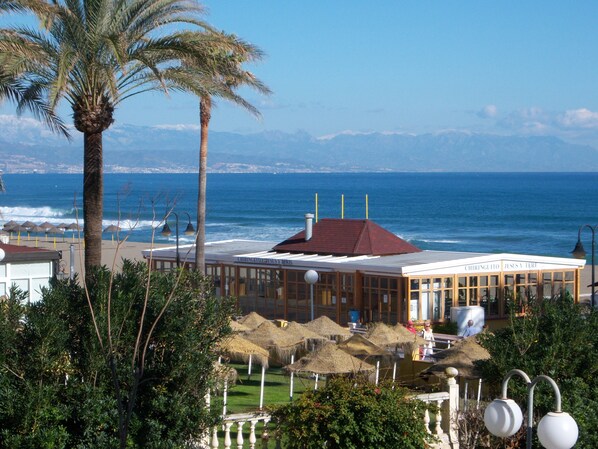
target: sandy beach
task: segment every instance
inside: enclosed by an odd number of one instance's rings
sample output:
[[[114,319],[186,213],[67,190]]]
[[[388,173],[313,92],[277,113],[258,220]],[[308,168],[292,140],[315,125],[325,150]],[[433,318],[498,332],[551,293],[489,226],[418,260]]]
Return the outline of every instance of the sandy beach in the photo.
[[[31,237],[29,240],[25,237],[19,241],[15,238],[10,240],[10,244],[15,244],[54,250],[62,252],[62,265],[67,275],[69,274],[71,263],[71,246],[73,247],[74,253],[74,268],[76,273],[80,273],[83,265],[83,258],[84,258],[82,241],[76,238],[48,237],[48,239]],[[113,267],[118,270],[122,267],[122,262],[124,259],[135,260],[143,260],[142,251],[151,247],[152,245],[146,242],[132,242],[127,240],[119,243],[117,240],[103,240],[102,245],[102,264],[108,267]],[[153,244],[154,248],[161,247],[172,246],[172,243],[166,244]]]

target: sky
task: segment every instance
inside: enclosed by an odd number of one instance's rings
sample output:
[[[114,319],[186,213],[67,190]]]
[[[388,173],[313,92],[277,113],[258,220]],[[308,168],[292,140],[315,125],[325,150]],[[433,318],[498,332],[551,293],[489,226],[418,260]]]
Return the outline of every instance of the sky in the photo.
[[[505,0],[419,1],[379,0],[368,2],[353,0],[307,0],[301,1],[261,0],[206,0],[207,21],[215,27],[238,36],[260,47],[266,55],[264,61],[249,68],[274,91],[271,96],[263,97],[251,91],[240,92],[262,112],[259,120],[242,109],[219,101],[212,115],[211,130],[250,133],[263,131],[306,132],[316,137],[347,133],[385,132],[418,134],[450,130],[515,135],[554,135],[567,140],[598,145],[598,1],[546,1]],[[116,123],[144,125],[196,126],[198,121],[198,101],[186,95],[143,94],[128,100],[116,110]],[[0,114],[14,114],[14,106],[5,103],[0,109]]]

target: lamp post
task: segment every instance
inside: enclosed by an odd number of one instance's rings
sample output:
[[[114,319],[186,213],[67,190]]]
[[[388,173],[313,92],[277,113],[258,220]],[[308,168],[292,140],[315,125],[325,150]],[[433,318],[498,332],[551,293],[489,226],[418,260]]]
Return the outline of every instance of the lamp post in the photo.
[[[593,309],[595,306],[595,236],[598,225],[592,226],[588,224],[585,224],[579,227],[578,234],[578,240],[574,249],[572,253],[575,258],[582,259],[586,259],[586,254],[585,250],[581,241],[581,233],[584,228],[590,229],[592,236],[591,244],[592,244],[591,262],[592,266],[591,291],[591,301],[590,303]]]
[[[513,435],[520,429],[523,419],[522,412],[519,406],[511,399],[507,399],[507,388],[509,380],[516,374],[525,380],[527,387],[527,449],[532,449],[533,403],[533,396],[535,385],[542,380],[547,381],[553,388],[555,395],[555,411],[549,413],[540,420],[537,432],[541,445],[548,449],[571,449],[575,444],[578,437],[578,426],[574,419],[567,413],[561,411],[561,395],[557,385],[549,376],[540,375],[531,380],[526,373],[517,369],[508,372],[502,383],[502,397],[493,401],[486,409],[484,415],[484,421],[487,429],[494,435],[501,437],[508,437]]]
[[[174,212],[170,212],[166,217],[164,226],[160,234],[168,238],[172,233],[172,232],[168,224],[168,218],[171,214],[175,216],[175,220],[176,254],[176,265],[178,269],[180,266],[179,243],[179,218],[178,214]],[[186,228],[184,232],[185,235],[194,235],[195,231],[191,222],[191,218],[188,213],[184,212],[188,218],[188,223]]]
[[[314,284],[318,281],[319,275],[315,270],[307,270],[304,276],[304,281],[310,285],[310,318],[312,322],[314,319]]]

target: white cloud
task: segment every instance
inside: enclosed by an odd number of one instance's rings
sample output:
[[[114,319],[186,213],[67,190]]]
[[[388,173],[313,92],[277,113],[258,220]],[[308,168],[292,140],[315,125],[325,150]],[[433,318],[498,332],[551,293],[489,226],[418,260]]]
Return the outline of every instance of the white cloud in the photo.
[[[479,111],[478,111],[476,115],[481,118],[487,119],[496,117],[498,111],[496,106],[494,105],[490,104],[485,106]]]
[[[557,123],[562,127],[566,129],[598,129],[598,112],[591,111],[585,108],[573,110],[568,110],[557,117]]]

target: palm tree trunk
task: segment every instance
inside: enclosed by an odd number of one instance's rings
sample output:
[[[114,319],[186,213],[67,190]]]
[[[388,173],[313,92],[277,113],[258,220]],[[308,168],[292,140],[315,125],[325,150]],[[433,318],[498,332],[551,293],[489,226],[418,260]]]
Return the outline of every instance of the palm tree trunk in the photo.
[[[89,273],[92,267],[101,265],[102,226],[103,208],[103,163],[102,132],[93,133],[84,132],[84,174],[83,197],[84,236],[85,252],[85,274]]]
[[[201,273],[205,273],[205,228],[206,206],[207,168],[208,144],[208,134],[209,124],[211,117],[211,97],[207,96],[200,99],[200,143],[199,166],[198,198],[197,209],[197,232],[195,254],[195,269]]]

